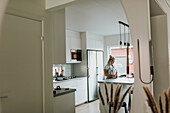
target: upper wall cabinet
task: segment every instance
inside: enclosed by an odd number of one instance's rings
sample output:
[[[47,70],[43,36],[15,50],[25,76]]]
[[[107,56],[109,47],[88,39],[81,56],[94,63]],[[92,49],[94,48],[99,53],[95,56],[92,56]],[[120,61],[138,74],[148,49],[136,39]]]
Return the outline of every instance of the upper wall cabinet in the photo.
[[[101,50],[104,50],[104,37],[103,36],[90,33],[86,33],[86,41],[87,49]]]
[[[71,42],[69,43],[71,44],[67,45],[65,46],[71,49],[81,49],[81,43],[80,32],[73,31],[69,30],[66,30],[66,39]]]
[[[80,63],[80,61],[71,60],[71,50],[79,50],[83,47],[81,47],[81,43],[80,32],[73,31],[69,30],[66,30],[66,63]]]
[[[47,19],[48,37],[52,39],[52,43],[51,41],[52,47],[52,63],[55,64],[75,63],[80,63],[80,61],[72,61],[71,58],[71,49],[81,49],[81,44],[80,33],[78,32],[67,30],[66,31],[65,16],[65,9],[60,9],[62,10],[52,11],[54,12],[49,12],[48,18]]]

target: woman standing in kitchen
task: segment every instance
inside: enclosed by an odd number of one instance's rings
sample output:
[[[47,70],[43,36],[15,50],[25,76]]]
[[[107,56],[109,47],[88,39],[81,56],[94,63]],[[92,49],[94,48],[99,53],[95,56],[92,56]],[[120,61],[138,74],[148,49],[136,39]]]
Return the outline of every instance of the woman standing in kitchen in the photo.
[[[107,64],[104,68],[104,74],[106,77],[106,79],[115,78],[117,78],[118,74],[117,76],[117,71],[114,65],[113,65],[115,61],[115,58],[114,57],[110,55],[110,57]]]

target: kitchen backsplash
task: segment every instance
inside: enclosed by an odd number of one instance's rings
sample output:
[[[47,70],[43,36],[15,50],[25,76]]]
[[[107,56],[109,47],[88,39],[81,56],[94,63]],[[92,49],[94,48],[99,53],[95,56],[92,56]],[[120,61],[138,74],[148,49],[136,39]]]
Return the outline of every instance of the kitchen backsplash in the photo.
[[[59,75],[61,71],[61,66],[62,66],[64,71],[63,72],[63,76],[65,76],[69,77],[70,76],[74,76],[74,73],[73,64],[53,64],[53,77],[55,74],[55,69],[58,70],[59,70]]]

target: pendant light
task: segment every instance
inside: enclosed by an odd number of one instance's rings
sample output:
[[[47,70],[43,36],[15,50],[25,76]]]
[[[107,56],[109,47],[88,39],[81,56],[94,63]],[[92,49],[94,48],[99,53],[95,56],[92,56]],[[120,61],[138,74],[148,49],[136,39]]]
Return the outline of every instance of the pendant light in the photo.
[[[122,45],[122,40],[121,39],[123,38],[121,37],[122,35],[121,35],[121,25],[123,25],[124,28],[124,46],[127,46],[127,67],[126,67],[126,73],[127,73],[127,75],[129,75],[129,46],[130,46],[130,32],[129,32],[130,30],[129,30],[129,25],[121,21],[118,22],[119,23],[119,28],[120,28],[120,49]],[[128,28],[128,36],[126,37],[126,28]],[[127,39],[126,39],[127,38]]]

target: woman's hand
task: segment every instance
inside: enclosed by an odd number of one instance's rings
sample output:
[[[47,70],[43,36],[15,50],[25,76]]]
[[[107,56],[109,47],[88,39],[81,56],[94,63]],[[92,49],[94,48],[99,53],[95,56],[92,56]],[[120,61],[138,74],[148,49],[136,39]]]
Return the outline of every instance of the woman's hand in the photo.
[[[116,70],[116,79],[118,76],[118,72]]]
[[[110,77],[117,78],[117,76],[115,75],[110,75],[112,76]]]

